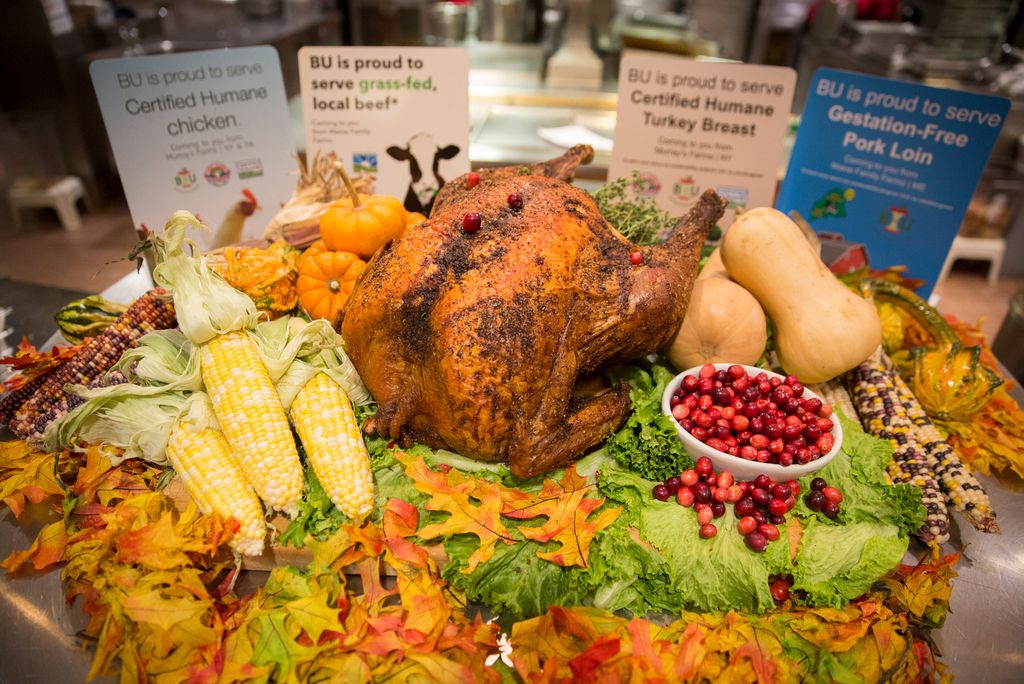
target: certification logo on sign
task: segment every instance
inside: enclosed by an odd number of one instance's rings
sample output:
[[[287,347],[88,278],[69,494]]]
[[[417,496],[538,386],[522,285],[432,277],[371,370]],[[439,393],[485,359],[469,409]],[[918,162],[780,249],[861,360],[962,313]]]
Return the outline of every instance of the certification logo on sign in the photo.
[[[348,47],[304,47],[298,52],[307,156],[334,154],[354,176],[369,182],[377,192],[401,198],[407,210],[428,214],[435,195],[446,180],[469,171],[469,141],[468,54],[460,48]]]
[[[134,223],[154,229],[161,227],[175,210],[186,209],[195,213],[215,231],[191,236],[208,249],[262,235],[263,229],[278,207],[289,199],[294,185],[294,161],[285,93],[277,52],[271,46],[93,61],[90,71]]]
[[[784,138],[794,89],[795,71],[787,68],[714,62],[701,62],[678,57],[630,52],[623,57],[620,68],[617,119],[609,179],[627,177],[635,170],[641,175],[633,190],[636,195],[652,197],[661,208],[675,215],[683,214],[707,188],[713,189],[730,203],[720,225],[730,225],[737,211],[773,203]]]
[[[932,290],[1011,105],[1003,98],[944,89],[822,68],[814,75],[791,160],[778,202],[779,210],[799,212],[816,231],[838,244],[865,251],[873,267],[906,266],[910,276],[926,280],[922,293],[926,298]],[[860,262],[848,264],[847,270],[860,267]]]

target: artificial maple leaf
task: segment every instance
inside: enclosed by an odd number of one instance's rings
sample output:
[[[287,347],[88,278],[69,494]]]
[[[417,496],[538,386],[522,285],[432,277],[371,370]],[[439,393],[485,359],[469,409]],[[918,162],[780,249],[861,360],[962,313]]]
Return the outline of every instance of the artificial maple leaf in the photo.
[[[466,565],[461,571],[466,574],[473,572],[479,564],[487,561],[493,556],[496,544],[500,541],[506,544],[515,543],[502,522],[500,513],[503,506],[499,485],[490,482],[469,480],[455,470],[445,473],[431,470],[421,457],[414,460],[405,459],[406,473],[414,482],[416,489],[432,497],[423,507],[431,511],[445,511],[451,516],[443,522],[427,525],[418,531],[417,535],[425,540],[465,533],[476,535],[480,540],[480,546],[468,557]],[[473,499],[479,501],[479,506],[472,503]]]
[[[196,600],[193,596],[174,596],[158,589],[153,589],[144,593],[133,593],[125,597],[122,603],[127,616],[136,622],[145,622],[156,626],[169,632],[177,624],[195,620],[205,613],[210,607],[211,601]]]
[[[310,637],[313,643],[319,643],[322,634],[328,630],[341,630],[338,607],[330,605],[331,601],[330,595],[326,593],[318,593],[309,596],[285,603],[284,608],[293,621]]]
[[[260,615],[255,622],[259,630],[259,635],[253,646],[252,663],[257,666],[270,665],[276,666],[273,681],[298,681],[296,670],[303,664],[312,661],[324,647],[304,646],[299,644],[285,623],[286,617],[283,612],[268,612]]]
[[[13,551],[0,565],[9,573],[16,573],[26,562],[31,562],[35,570],[43,570],[64,560],[67,541],[67,535],[63,520],[59,520],[44,527],[39,533],[29,548],[23,551]]]
[[[537,552],[538,557],[565,567],[577,565],[586,568],[590,545],[596,533],[612,524],[621,512],[621,508],[607,508],[589,521],[588,516],[606,500],[586,497],[589,492],[597,488],[577,473],[571,464],[559,481],[545,480],[540,492],[533,494],[502,487],[502,515],[512,518],[525,519],[547,515],[547,520],[538,527],[521,526],[517,529],[526,537],[542,543],[553,541],[560,543],[555,550]]]

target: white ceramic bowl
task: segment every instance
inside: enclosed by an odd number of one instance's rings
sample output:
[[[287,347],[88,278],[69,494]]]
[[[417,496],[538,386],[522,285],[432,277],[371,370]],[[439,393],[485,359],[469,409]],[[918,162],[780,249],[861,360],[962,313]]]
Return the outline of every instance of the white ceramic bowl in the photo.
[[[835,456],[839,451],[843,440],[842,430],[838,420],[834,420],[832,433],[835,439],[833,448],[826,454],[807,464],[795,464],[787,466],[771,463],[762,463],[741,458],[709,447],[689,433],[672,417],[670,401],[682,382],[683,378],[688,375],[698,375],[701,367],[697,366],[677,375],[669,382],[664,392],[662,402],[662,411],[672,422],[679,438],[686,450],[695,460],[701,456],[708,456],[714,464],[716,473],[728,469],[737,479],[750,480],[763,473],[776,482],[795,479],[824,468]],[[770,377],[784,378],[784,376],[760,368],[744,365],[743,367],[749,375],[754,376],[763,372]],[[820,396],[805,388],[802,398],[821,398]],[[724,363],[713,364],[717,370],[727,369],[734,364]]]

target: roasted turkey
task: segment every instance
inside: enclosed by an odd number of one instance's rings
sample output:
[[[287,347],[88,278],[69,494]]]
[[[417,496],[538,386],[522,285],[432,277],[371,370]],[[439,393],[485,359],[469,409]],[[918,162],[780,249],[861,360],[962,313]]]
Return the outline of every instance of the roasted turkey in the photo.
[[[352,292],[341,329],[351,358],[380,408],[368,425],[383,436],[406,444],[414,441],[491,462],[508,462],[514,475],[523,479],[560,467],[606,439],[625,420],[632,406],[624,383],[588,397],[573,392],[579,376],[647,355],[665,345],[680,325],[697,271],[701,247],[709,230],[723,213],[724,201],[709,190],[661,245],[639,249],[606,223],[590,196],[567,183],[580,163],[588,162],[593,151],[581,145],[558,159],[538,165],[480,172],[480,182],[471,188],[466,175],[449,182],[439,194],[430,218],[378,251]],[[479,229],[474,232],[469,213],[479,214]]]

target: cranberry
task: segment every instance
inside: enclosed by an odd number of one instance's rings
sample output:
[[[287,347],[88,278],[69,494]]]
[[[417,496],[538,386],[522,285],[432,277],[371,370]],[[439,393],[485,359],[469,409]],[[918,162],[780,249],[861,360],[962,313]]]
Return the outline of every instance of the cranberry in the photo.
[[[745,539],[746,545],[752,550],[756,552],[764,552],[767,546],[768,540],[761,532],[753,532],[746,536]]]
[[[703,411],[697,410],[692,413],[690,417],[695,424],[705,429],[713,428],[714,424],[714,421],[708,414]]]
[[[707,440],[708,436],[707,431],[703,428],[696,425],[689,430],[690,434],[699,441],[703,442]]]
[[[791,388],[793,396],[798,398],[802,396],[804,392],[804,386],[799,383],[795,383]]]
[[[644,256],[642,252],[638,251],[635,251],[630,253],[629,257],[630,263],[636,266],[642,265],[644,262]]]
[[[695,426],[692,420],[685,418],[680,421],[680,426],[688,432],[692,432]]]
[[[815,421],[815,425],[818,427],[822,434],[830,433],[834,426],[832,421],[827,418],[819,418]]]
[[[704,476],[713,474],[713,464],[710,458],[703,456],[697,460],[695,467],[696,473],[700,476]]]
[[[472,234],[478,231],[481,226],[481,218],[478,212],[469,212],[464,215],[462,225],[463,232],[467,234]]]
[[[707,378],[708,379],[712,378],[715,374],[717,372],[713,364],[707,363],[700,368],[699,374],[699,378],[703,379]]]
[[[780,499],[785,499],[791,496],[792,492],[789,484],[779,483],[773,485],[771,489],[771,494],[773,498]]]
[[[808,508],[812,511],[820,511],[826,502],[824,495],[820,491],[812,490],[805,498],[805,502]]]
[[[654,486],[652,490],[652,494],[654,498],[660,501],[667,501],[670,497],[670,493],[668,488],[663,484],[659,484]]]
[[[694,502],[693,490],[688,487],[681,487],[676,494],[677,503],[685,507],[690,507]]]
[[[729,404],[723,406],[720,411],[721,418],[729,422],[730,426],[732,421],[736,414],[735,409],[731,405],[731,399]]]
[[[735,445],[731,445],[725,450],[729,455],[739,457],[739,447]]]
[[[843,502],[843,494],[837,489],[833,487],[826,487],[822,490],[822,493],[828,501],[833,501],[837,504]]]
[[[804,465],[808,463],[812,460],[810,452],[805,448],[799,448],[795,456],[795,459],[798,464]]]
[[[746,416],[742,415],[734,415],[730,422],[730,426],[735,432],[739,433],[747,430],[750,424],[750,420]]]
[[[790,490],[793,496],[798,495],[801,489],[801,486],[798,480],[794,479],[785,483]]]
[[[728,389],[723,387],[713,389],[712,397],[715,404],[719,406],[726,406],[731,402],[731,397]]]
[[[678,421],[685,419],[690,415],[690,408],[686,407],[685,405],[680,403],[676,405],[672,408],[672,414],[674,418]]]
[[[741,398],[747,403],[751,403],[757,400],[759,396],[756,386],[749,386],[742,391]]]
[[[795,507],[796,501],[795,496],[790,496],[784,500],[787,512]]]
[[[757,521],[759,525],[767,522],[767,518],[764,512],[760,510],[756,510],[751,514]]]
[[[828,404],[824,404],[818,414],[823,418],[827,419],[831,417],[833,413],[833,407]]]
[[[742,366],[737,364],[734,364],[729,366],[727,370],[728,374],[734,381],[738,379],[746,377],[746,372]]]
[[[723,369],[724,370],[717,370],[714,376],[714,379],[719,382],[725,383],[730,381],[730,377],[728,371]]]
[[[780,533],[777,527],[773,524],[769,523],[758,525],[758,531],[766,537],[770,541],[775,541],[780,538]]]
[[[759,474],[753,481],[753,487],[767,490],[771,487],[773,483],[770,477],[764,474]]]
[[[517,212],[522,209],[523,205],[523,197],[518,193],[514,192],[509,194],[507,198],[507,202],[509,206],[513,211]]]
[[[670,398],[670,407],[674,408],[675,407],[681,404],[682,399],[678,394],[673,394]]]
[[[815,445],[820,452],[826,454],[830,452],[834,446],[834,437],[830,434],[823,434],[815,443]]]
[[[766,424],[764,431],[764,435],[770,440],[776,440],[783,437],[783,430],[777,422],[774,422],[770,424]]]
[[[802,408],[807,412],[813,414],[817,414],[822,407],[822,403],[820,399],[812,397],[803,401]]]
[[[827,482],[821,477],[815,477],[811,482],[810,488],[814,491],[821,491],[827,486]]]
[[[771,584],[770,591],[774,601],[781,603],[789,599],[790,593],[790,584],[784,579],[777,579]]]
[[[692,409],[697,407],[699,402],[698,398],[696,394],[690,394],[684,398],[682,403],[688,407]]]
[[[466,188],[470,189],[476,186],[480,183],[480,177],[479,173],[475,172],[469,172],[466,177],[465,184]]]
[[[707,484],[703,482],[698,482],[692,487],[694,494],[695,502],[708,503],[711,501],[711,491]]]
[[[840,506],[839,507],[839,503],[832,501],[826,501],[821,510],[826,516],[831,519],[835,519],[838,515]]]
[[[754,403],[748,403],[744,405],[742,410],[742,414],[746,417],[751,420],[751,425],[753,425],[753,422],[757,419],[761,412],[759,411]]]
[[[664,484],[668,489],[671,494],[675,495],[680,488],[682,484],[680,478],[677,476],[672,476],[665,480]]]
[[[784,450],[781,454],[778,455],[777,460],[779,465],[786,466],[792,465],[793,461],[793,454],[788,452]]]
[[[724,441],[716,436],[712,436],[707,439],[705,443],[709,447],[718,451],[726,451],[728,447],[725,445]],[[713,432],[708,434],[714,434]]]
[[[762,381],[758,383],[757,388],[758,392],[761,396],[765,397],[769,395],[772,389],[771,383],[767,381]]]
[[[724,516],[726,508],[724,502],[715,501],[710,504],[710,508],[713,514],[713,518],[718,518]]]
[[[787,425],[782,431],[782,439],[787,442],[792,442],[799,437],[803,433],[803,429],[799,426],[793,425]]]
[[[735,503],[735,512],[737,516],[751,516],[755,511],[755,505],[753,500],[749,496],[745,496]]]
[[[730,471],[724,471],[718,474],[717,482],[719,487],[727,488],[734,484],[734,477]]]
[[[784,448],[784,444],[781,438],[777,438],[770,442],[768,448],[769,452],[776,455],[781,454]]]
[[[714,524],[709,523],[701,526],[699,532],[700,537],[704,539],[709,539],[717,535],[718,530]]]
[[[706,507],[697,512],[697,518],[699,525],[705,525],[711,522],[714,516],[712,511],[710,507]]]
[[[781,525],[785,523],[786,519],[784,515],[775,515],[769,514],[768,518],[768,522],[775,525]]]
[[[771,461],[771,453],[766,449],[759,449],[756,453],[755,460],[762,463],[767,463]]]
[[[708,395],[713,391],[714,387],[714,381],[709,378],[701,378],[698,382],[698,390],[701,395]]]
[[[749,445],[744,445],[740,450],[740,457],[746,460],[755,460],[757,451],[754,447]]]
[[[715,502],[724,502],[728,500],[728,489],[724,487],[715,487],[712,491],[712,497]]]
[[[766,435],[762,434],[756,434],[751,437],[750,441],[750,445],[756,449],[766,449],[770,441]]]
[[[736,439],[738,444],[742,446],[748,444],[752,434],[749,430],[743,430],[736,435]]]
[[[751,516],[744,516],[737,522],[737,529],[742,536],[745,536],[757,530],[758,524],[756,520]]]
[[[694,469],[687,469],[680,474],[680,479],[682,484],[689,487],[697,483],[699,477],[697,473]]]
[[[786,502],[784,499],[776,498],[772,498],[768,504],[768,512],[772,515],[784,515],[787,511]]]
[[[728,488],[728,501],[732,503],[738,502],[744,495],[743,489],[740,485],[734,484]]]
[[[692,392],[697,389],[698,384],[699,380],[696,376],[689,375],[684,377],[681,384],[684,389],[689,392]]]
[[[716,437],[724,442],[726,440],[731,438],[731,432],[729,428],[725,426],[719,425],[715,429],[715,433]]]
[[[750,495],[755,504],[762,506],[767,506],[770,500],[770,496],[766,490],[758,487],[756,487],[751,491]]]

